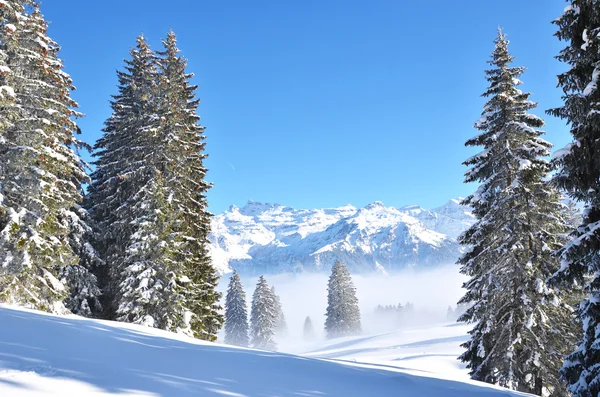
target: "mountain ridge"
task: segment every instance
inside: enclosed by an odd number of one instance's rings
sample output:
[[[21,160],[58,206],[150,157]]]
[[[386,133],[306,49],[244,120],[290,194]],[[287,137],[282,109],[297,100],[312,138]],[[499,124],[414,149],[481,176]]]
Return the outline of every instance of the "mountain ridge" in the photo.
[[[475,218],[468,208],[460,205],[460,199],[453,199],[432,210],[413,205],[398,208],[386,207],[380,200],[358,209],[350,204],[335,208],[313,209],[296,209],[276,203],[263,203],[250,200],[241,208],[233,205],[227,210],[213,217],[209,249],[215,266],[221,274],[232,272],[233,267],[242,273],[275,273],[317,271],[328,271],[332,263],[338,259],[343,261],[356,273],[397,271],[408,267],[429,267],[455,262],[462,250],[455,239],[474,222]]]

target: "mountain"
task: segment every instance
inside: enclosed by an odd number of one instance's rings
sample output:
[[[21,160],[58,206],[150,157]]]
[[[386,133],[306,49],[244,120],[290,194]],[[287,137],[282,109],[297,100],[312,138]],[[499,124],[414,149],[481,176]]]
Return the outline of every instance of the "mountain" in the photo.
[[[365,273],[374,271],[387,272],[410,267],[433,266],[455,262],[461,252],[456,237],[476,220],[467,207],[460,206],[459,200],[451,200],[442,206],[429,210],[416,206],[403,207],[398,209],[376,202],[358,209],[350,205],[328,209],[294,209],[283,205],[250,201],[241,208],[234,206],[213,218],[210,249],[214,264],[221,273],[228,273],[234,268],[246,273],[272,273],[314,271],[329,271],[331,264],[337,259],[344,261],[353,272]]]

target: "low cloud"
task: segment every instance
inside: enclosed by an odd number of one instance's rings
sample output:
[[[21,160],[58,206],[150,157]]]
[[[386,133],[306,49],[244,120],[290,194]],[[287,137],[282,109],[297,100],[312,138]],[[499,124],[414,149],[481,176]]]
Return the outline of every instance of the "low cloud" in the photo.
[[[357,292],[362,319],[363,332],[367,334],[373,334],[391,331],[395,327],[402,326],[402,322],[382,321],[381,317],[375,315],[375,308],[379,305],[396,305],[411,302],[415,309],[413,314],[405,317],[403,321],[425,323],[446,321],[446,311],[449,305],[454,306],[464,292],[461,287],[466,277],[460,274],[458,265],[453,264],[432,269],[409,269],[390,275],[377,274],[352,276]],[[303,323],[307,316],[311,317],[317,335],[322,337],[327,303],[327,290],[328,274],[302,273],[304,274],[290,274],[264,275],[268,283],[274,286],[281,300],[288,327],[288,340],[301,340]],[[246,292],[249,307],[258,277],[247,277],[241,276]],[[221,280],[219,287],[221,291],[225,292],[230,277],[226,274]],[[247,312],[250,316],[250,307]]]

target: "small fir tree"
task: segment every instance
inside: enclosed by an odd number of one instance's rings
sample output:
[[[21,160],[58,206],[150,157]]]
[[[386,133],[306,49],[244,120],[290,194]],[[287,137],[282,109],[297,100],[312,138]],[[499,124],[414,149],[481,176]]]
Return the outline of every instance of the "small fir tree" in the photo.
[[[225,335],[225,343],[244,347],[248,347],[249,343],[247,310],[246,301],[246,296],[238,273],[235,269],[230,280],[226,296],[225,311],[225,323],[224,327]]]
[[[277,320],[275,297],[272,290],[268,285],[264,277],[260,275],[255,291],[253,295],[251,313],[251,334],[253,347],[259,349],[275,351],[277,347],[274,337]]]
[[[356,296],[356,291],[351,278],[348,268],[340,261],[336,261],[332,268],[332,272],[328,284],[328,304],[326,313],[325,330],[328,338],[333,338],[351,335],[355,335],[361,332],[360,313]]]
[[[311,319],[308,315],[304,321],[303,330],[303,336],[304,340],[309,341],[314,340],[315,336],[315,333],[313,324]]]
[[[274,297],[275,303],[276,319],[277,317],[275,329],[276,333],[280,336],[285,336],[287,333],[287,325],[280,297],[276,292],[275,287],[272,287],[272,292]]]

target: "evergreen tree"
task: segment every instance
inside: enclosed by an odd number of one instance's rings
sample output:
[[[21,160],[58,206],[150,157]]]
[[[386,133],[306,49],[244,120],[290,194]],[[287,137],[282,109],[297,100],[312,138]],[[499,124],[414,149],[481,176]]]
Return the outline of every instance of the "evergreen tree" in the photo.
[[[447,310],[446,317],[448,321],[455,321],[456,319],[456,311],[451,307],[453,306],[449,306]]]
[[[274,287],[272,287],[272,293],[274,297],[276,317],[276,324],[275,329],[276,333],[280,336],[285,336],[287,333],[287,325],[280,298],[277,294]]]
[[[253,295],[251,313],[251,328],[252,346],[257,349],[270,350],[275,351],[277,347],[274,337],[277,320],[275,297],[272,290],[268,285],[264,277],[260,275],[255,291]]]
[[[80,228],[86,228],[77,208],[83,197],[82,184],[88,181],[83,162],[78,155],[78,150],[87,146],[76,138],[80,130],[73,119],[82,115],[75,110],[77,104],[69,95],[74,88],[70,76],[63,71],[62,61],[58,57],[59,45],[46,35],[47,24],[35,1],[2,1],[0,9],[0,126],[0,300],[48,311],[59,312],[64,310],[63,300],[75,313],[88,314],[87,308],[81,309],[70,297],[77,296],[83,301],[95,301],[98,290],[94,287],[95,280],[78,258],[78,247],[85,245],[82,235],[76,237]],[[88,287],[75,291],[77,285],[87,283]]]
[[[216,291],[218,275],[210,260],[207,250],[211,214],[207,211],[206,192],[211,185],[204,180],[206,174],[203,130],[196,113],[199,101],[194,98],[196,87],[188,83],[192,75],[185,72],[186,60],[178,55],[175,36],[171,31],[164,43],[165,50],[157,54],[151,51],[144,38],[140,35],[123,72],[118,71],[119,93],[112,101],[113,114],[106,122],[104,134],[95,146],[97,159],[88,205],[99,229],[99,250],[109,266],[99,277],[106,292],[106,317],[185,333],[205,340],[214,340],[223,322],[219,301],[221,294]]]
[[[356,296],[356,291],[351,278],[348,268],[340,261],[336,261],[332,268],[332,272],[328,282],[328,305],[326,313],[325,329],[328,338],[333,338],[361,333],[360,313]]]
[[[571,286],[576,291],[583,285],[587,294],[579,306],[578,314],[583,326],[583,338],[576,349],[567,357],[561,372],[574,396],[597,396],[600,392],[600,336],[598,332],[600,326],[600,228],[600,92],[597,87],[600,71],[600,5],[597,1],[572,0],[562,15],[554,23],[559,27],[556,36],[568,44],[556,58],[569,65],[569,70],[558,76],[559,85],[564,91],[564,106],[548,111],[553,115],[565,119],[570,125],[573,142],[556,153],[554,160],[559,169],[553,180],[572,198],[585,206],[585,210],[579,225],[571,235],[572,239],[560,252],[562,264],[554,279],[558,283]]]
[[[224,320],[219,303],[222,294],[216,291],[219,276],[211,261],[208,251],[211,214],[208,210],[206,195],[212,185],[205,180],[207,171],[203,163],[206,158],[204,128],[199,123],[200,118],[197,113],[199,101],[195,96],[197,86],[190,83],[193,74],[186,72],[187,60],[180,55],[175,34],[171,31],[163,42],[164,51],[159,52],[159,119],[161,120],[158,146],[162,147],[159,168],[165,176],[165,181],[171,190],[169,199],[173,208],[171,215],[172,231],[176,234],[178,243],[175,247],[174,258],[177,262],[183,264],[182,272],[187,282],[183,286],[185,305],[191,312],[191,318],[188,325],[193,335],[199,339],[215,340]]]
[[[99,268],[103,267],[104,263],[100,258],[98,253],[90,243],[93,239],[93,229],[90,225],[92,222],[87,211],[77,204],[68,214],[70,231],[69,240],[70,245],[74,253],[78,255],[79,263],[74,265],[70,265],[61,270],[60,279],[66,284],[69,294],[65,302],[67,309],[76,314],[88,317],[96,317],[100,315],[102,311],[102,306],[100,302],[101,291],[98,285],[97,279],[94,273]]]
[[[125,61],[125,71],[117,71],[119,93],[111,100],[112,114],[105,122],[104,135],[95,143],[94,152],[96,169],[92,174],[92,181],[86,203],[97,229],[96,247],[107,266],[99,270],[98,275],[99,283],[103,290],[103,304],[106,318],[114,319],[119,305],[117,294],[122,281],[123,261],[132,235],[136,232],[133,225],[132,198],[145,186],[148,173],[152,167],[146,168],[145,154],[151,152],[149,135],[143,132],[157,129],[155,104],[151,100],[155,96],[156,58],[141,35],[137,40],[137,46],[130,51],[131,59]]]
[[[304,323],[303,328],[303,338],[308,341],[313,340],[315,337],[315,333],[313,324],[311,318],[307,316]]]
[[[225,310],[225,343],[245,347],[249,346],[247,309],[246,302],[246,297],[239,274],[234,270],[233,274],[230,280],[226,297]]]
[[[157,57],[141,35],[137,40],[137,46],[131,50],[131,60],[127,60],[125,71],[118,71],[119,91],[111,103],[113,114],[105,123],[104,134],[96,144],[97,167],[92,176],[93,182],[90,188],[88,206],[98,228],[98,247],[107,265],[106,271],[98,275],[106,295],[106,317],[174,331],[189,331],[183,286],[188,280],[176,258],[175,248],[180,242],[172,224],[173,207],[170,188],[163,168],[166,149],[163,143],[159,114]]]
[[[125,216],[130,216],[130,222],[135,228],[135,232],[131,235],[123,257],[120,258],[119,267],[121,269],[118,296],[117,320],[137,323],[157,328],[175,331],[185,331],[185,308],[183,304],[183,297],[178,286],[177,264],[172,259],[173,238],[170,228],[169,217],[170,209],[164,190],[162,176],[159,172],[131,198],[129,207]]]
[[[486,73],[490,86],[483,96],[488,98],[481,119],[474,125],[481,133],[466,142],[466,146],[481,146],[483,151],[464,162],[469,168],[464,182],[479,182],[480,186],[475,193],[466,198],[463,203],[472,207],[478,221],[458,239],[469,250],[459,259],[462,273],[471,278],[463,285],[467,291],[459,304],[473,304],[458,320],[475,324],[470,333],[471,339],[462,345],[466,350],[459,358],[467,364],[472,378],[517,390],[537,394],[568,395],[557,375],[562,359],[574,341],[571,312],[554,290],[545,281],[558,267],[557,259],[551,253],[562,245],[567,228],[563,219],[559,193],[545,181],[551,166],[543,157],[548,156],[551,145],[541,138],[543,120],[527,112],[537,106],[529,100],[530,94],[521,92],[518,88],[524,67],[510,67],[513,57],[509,54],[507,37],[499,31],[490,63],[492,67]]]

